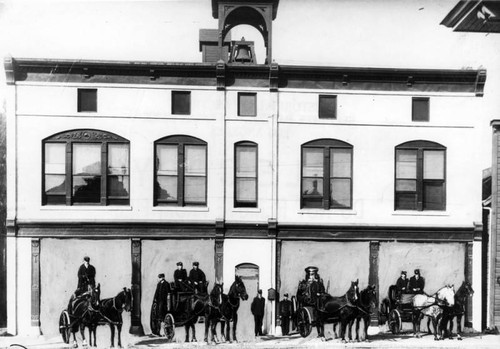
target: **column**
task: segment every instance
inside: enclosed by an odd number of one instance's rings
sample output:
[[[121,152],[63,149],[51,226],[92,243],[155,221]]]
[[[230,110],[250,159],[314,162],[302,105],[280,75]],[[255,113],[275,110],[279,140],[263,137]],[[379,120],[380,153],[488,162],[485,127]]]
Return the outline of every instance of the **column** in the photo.
[[[31,242],[31,323],[32,329],[33,334],[40,334],[40,239],[32,239]]]
[[[141,254],[141,248],[142,244],[140,239],[132,239],[131,244],[132,272],[132,288],[133,304],[131,314],[131,325],[129,333],[140,336],[145,334],[141,322]]]
[[[379,300],[379,257],[380,241],[370,241],[370,254],[369,277],[369,285],[376,285],[376,293],[377,305]],[[371,326],[378,326],[378,308],[375,308],[371,316]]]

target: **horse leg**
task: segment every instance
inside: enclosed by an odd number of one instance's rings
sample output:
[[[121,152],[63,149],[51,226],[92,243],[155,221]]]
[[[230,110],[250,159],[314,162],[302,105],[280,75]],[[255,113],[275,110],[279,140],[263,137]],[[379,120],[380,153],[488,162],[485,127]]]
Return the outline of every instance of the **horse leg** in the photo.
[[[185,324],[184,326],[185,330],[185,343],[189,343],[189,332],[190,328],[189,324]]]
[[[115,331],[114,324],[110,323],[109,326],[110,326],[111,338],[111,347],[114,347],[114,339]]]
[[[367,341],[368,341],[368,334],[367,336],[368,329],[370,322],[370,315],[366,315],[364,318],[364,332],[365,336],[364,340]]]
[[[461,334],[462,330],[461,326],[462,314],[458,314],[456,318],[457,320],[457,338],[458,340],[462,340]],[[450,325],[450,335],[452,335],[453,327],[453,323],[451,320]]]
[[[428,334],[432,334],[432,332],[430,326],[432,320],[429,316],[427,323],[427,332]]]
[[[432,322],[434,330],[434,340],[439,340],[437,328],[438,326],[438,321],[437,317],[432,317]]]
[[[333,325],[333,337],[334,339],[338,338],[336,331],[336,329],[338,322],[334,322]]]
[[[210,322],[207,314],[205,314],[205,324],[204,322],[205,327],[204,338],[204,343],[205,341],[208,345],[208,331],[210,326]]]
[[[220,323],[221,342],[226,342],[227,340],[225,330],[225,320],[221,320]]]
[[[225,329],[225,341],[229,341],[227,342],[231,343],[230,332],[230,328],[231,324],[229,320],[228,319],[224,326],[226,326]],[[225,320],[224,322],[226,322]]]
[[[342,343],[346,343],[345,335],[346,333],[347,321],[343,320],[341,320],[340,335],[340,336]]]
[[[122,348],[121,339],[121,333],[122,325],[120,322],[118,325],[117,323],[117,327],[118,343],[118,347],[121,348]]]
[[[80,326],[80,331],[82,338],[82,346],[87,346],[87,343],[85,337],[85,324],[81,323]]]
[[[236,312],[235,311],[233,318],[233,324],[232,328],[233,336],[233,341],[237,343],[238,342],[236,334],[237,328],[238,316]]]
[[[73,343],[73,348],[78,348],[78,346],[76,336],[76,331],[74,332],[72,332],[74,340]]]

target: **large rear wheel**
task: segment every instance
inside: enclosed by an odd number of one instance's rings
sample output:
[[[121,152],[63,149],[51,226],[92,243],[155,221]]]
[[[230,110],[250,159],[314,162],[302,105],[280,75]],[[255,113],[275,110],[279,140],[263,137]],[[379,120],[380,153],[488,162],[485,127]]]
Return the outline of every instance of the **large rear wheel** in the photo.
[[[158,308],[158,303],[154,302],[151,309],[150,320],[150,326],[151,330],[154,335],[160,335],[161,323],[161,319],[159,319]]]
[[[312,329],[312,321],[310,312],[305,308],[299,308],[297,314],[297,328],[300,335],[305,338],[306,337],[311,333]]]
[[[402,328],[402,323],[401,316],[398,310],[397,309],[393,309],[389,314],[388,323],[389,328],[393,334],[398,334],[401,332]]]
[[[164,331],[165,337],[169,340],[167,341],[172,341],[175,335],[175,324],[173,316],[169,313],[167,313],[164,320]]]
[[[59,323],[59,330],[61,334],[64,343],[68,344],[70,340],[71,331],[70,322],[70,318],[68,313],[65,309],[61,314],[60,316]]]

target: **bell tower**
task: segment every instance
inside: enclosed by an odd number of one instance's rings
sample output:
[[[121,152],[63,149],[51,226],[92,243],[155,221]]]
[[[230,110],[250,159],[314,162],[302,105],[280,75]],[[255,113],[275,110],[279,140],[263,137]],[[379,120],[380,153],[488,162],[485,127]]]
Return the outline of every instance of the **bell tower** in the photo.
[[[212,0],[212,14],[214,18],[218,19],[218,39],[219,59],[225,61],[223,46],[226,36],[232,28],[238,25],[250,25],[257,29],[261,34],[263,38],[266,51],[266,57],[265,64],[272,64],[272,21],[276,18],[279,0]]]

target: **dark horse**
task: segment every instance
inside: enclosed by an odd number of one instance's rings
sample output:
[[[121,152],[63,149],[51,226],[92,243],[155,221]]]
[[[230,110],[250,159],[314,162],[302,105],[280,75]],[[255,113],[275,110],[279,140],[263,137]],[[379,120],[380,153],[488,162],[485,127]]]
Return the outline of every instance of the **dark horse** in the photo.
[[[443,308],[443,314],[440,329],[444,332],[444,336],[448,336],[449,339],[453,339],[453,321],[456,316],[457,322],[457,340],[463,340],[460,334],[462,329],[461,322],[463,314],[464,315],[468,297],[472,296],[474,293],[470,283],[464,280],[462,284],[456,292],[454,298],[456,303],[452,306]],[[449,328],[449,334],[447,328],[448,321],[450,325]]]
[[[341,323],[340,332],[340,337],[343,343],[346,343],[345,336],[348,323],[352,327],[352,322],[356,319],[358,308],[357,309],[360,295],[359,291],[358,280],[351,282],[351,285],[347,292],[343,296],[335,297],[325,293],[321,296],[320,305],[317,310],[317,319],[316,323],[319,337],[324,338],[324,323],[333,323],[333,331],[335,334],[336,324]],[[351,340],[351,331],[349,331],[349,340]]]
[[[205,341],[208,342],[208,328],[211,327],[212,339],[217,339],[215,329],[217,322],[221,321],[221,332],[222,340],[231,342],[230,332],[230,323],[233,322],[232,331],[232,337],[233,341],[237,342],[236,332],[237,328],[238,316],[237,312],[240,305],[240,299],[245,301],[248,300],[248,295],[244,284],[240,276],[236,276],[235,280],[231,286],[227,295],[222,292],[222,284],[215,284],[211,294],[211,301],[205,308]]]
[[[370,321],[371,309],[377,307],[377,298],[376,289],[375,285],[368,285],[368,287],[360,291],[360,295],[356,311],[356,341],[359,341],[359,324],[362,319],[364,323],[364,336],[363,340],[367,340],[367,332]],[[349,327],[349,332],[351,332],[351,324]]]
[[[98,316],[93,320],[95,320],[89,327],[89,342],[92,346],[92,334],[94,339],[94,346],[97,346],[96,341],[96,330],[98,325],[104,325],[108,324],[110,326],[111,336],[111,347],[114,347],[115,325],[117,329],[118,339],[118,346],[122,348],[121,339],[121,330],[123,322],[122,315],[123,310],[130,311],[132,304],[132,294],[130,289],[124,287],[122,291],[113,298],[108,298],[101,300]]]
[[[93,288],[89,285],[88,291],[77,298],[70,300],[71,306],[71,310],[68,312],[71,320],[71,330],[74,340],[73,345],[74,349],[78,347],[76,337],[76,333],[80,328],[80,332],[83,341],[82,346],[87,346],[84,331],[86,326],[90,328],[99,316],[100,298],[100,283],[97,286]]]

